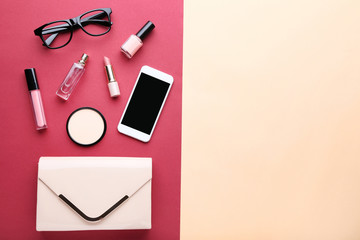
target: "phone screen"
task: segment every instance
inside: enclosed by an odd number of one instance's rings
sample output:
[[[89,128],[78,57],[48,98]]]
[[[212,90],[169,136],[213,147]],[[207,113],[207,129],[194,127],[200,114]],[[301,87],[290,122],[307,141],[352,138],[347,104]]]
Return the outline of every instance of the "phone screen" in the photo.
[[[162,105],[165,97],[170,86],[170,84],[158,79],[144,73],[141,73],[136,86],[134,90],[121,123],[126,126],[130,127],[147,134],[150,134]]]

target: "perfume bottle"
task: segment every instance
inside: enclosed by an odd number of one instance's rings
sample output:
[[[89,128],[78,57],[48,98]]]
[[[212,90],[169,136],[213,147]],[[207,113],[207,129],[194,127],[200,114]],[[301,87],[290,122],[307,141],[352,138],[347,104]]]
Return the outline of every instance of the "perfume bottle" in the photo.
[[[56,93],[59,97],[65,100],[69,100],[68,99],[85,71],[85,65],[88,58],[88,55],[84,53],[79,61],[79,62],[73,64],[70,70],[62,83],[58,89]]]

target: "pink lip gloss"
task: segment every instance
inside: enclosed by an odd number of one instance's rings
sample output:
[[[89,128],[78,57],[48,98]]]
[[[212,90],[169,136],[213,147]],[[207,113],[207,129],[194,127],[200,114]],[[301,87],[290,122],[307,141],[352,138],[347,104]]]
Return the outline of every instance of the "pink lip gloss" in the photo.
[[[85,71],[85,64],[88,58],[88,55],[84,53],[79,61],[79,62],[73,64],[70,70],[62,83],[59,87],[56,93],[59,97],[65,100],[69,100],[68,99],[79,81],[84,73]]]
[[[41,95],[39,87],[37,80],[36,73],[34,68],[29,68],[31,69],[25,69],[25,74],[29,91],[31,101],[35,120],[36,128],[37,130],[46,129],[47,127],[42,101]]]
[[[121,50],[128,58],[132,58],[135,53],[142,47],[143,43],[143,41],[148,34],[155,28],[155,25],[150,21],[149,21],[135,34],[137,35],[131,35],[125,43],[121,46]]]

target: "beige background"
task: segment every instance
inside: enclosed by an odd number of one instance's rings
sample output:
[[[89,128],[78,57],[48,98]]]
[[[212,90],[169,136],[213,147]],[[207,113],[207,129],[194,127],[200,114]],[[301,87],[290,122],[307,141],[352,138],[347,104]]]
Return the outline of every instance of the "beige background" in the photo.
[[[327,239],[342,240],[360,239],[360,1],[342,0],[333,1],[239,0],[185,0],[184,57],[183,134],[181,240],[244,239],[292,239]]]

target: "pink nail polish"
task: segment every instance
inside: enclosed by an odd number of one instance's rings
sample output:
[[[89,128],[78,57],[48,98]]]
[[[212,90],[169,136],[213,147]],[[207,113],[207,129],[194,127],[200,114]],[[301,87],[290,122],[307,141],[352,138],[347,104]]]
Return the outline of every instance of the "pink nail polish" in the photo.
[[[143,43],[143,41],[148,34],[155,28],[155,25],[150,21],[148,21],[137,33],[136,35],[131,35],[125,43],[121,46],[121,50],[128,58],[132,58],[135,53],[142,47]]]
[[[36,73],[34,68],[29,68],[31,69],[25,69],[25,74],[29,91],[31,101],[35,120],[36,128],[37,130],[46,129],[47,127],[42,101],[41,95],[39,87],[37,80]]]

